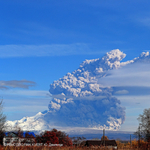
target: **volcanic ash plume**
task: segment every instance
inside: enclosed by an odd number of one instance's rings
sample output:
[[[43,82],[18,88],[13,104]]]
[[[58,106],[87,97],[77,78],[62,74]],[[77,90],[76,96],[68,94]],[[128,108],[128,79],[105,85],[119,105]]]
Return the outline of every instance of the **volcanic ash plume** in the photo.
[[[87,127],[100,129],[104,128],[109,129],[118,129],[125,119],[125,112],[124,108],[120,105],[120,101],[116,98],[112,96],[112,87],[104,87],[98,82],[99,78],[103,78],[107,75],[107,71],[119,68],[122,64],[119,62],[127,55],[118,50],[113,50],[100,59],[86,60],[81,64],[79,68],[71,73],[67,73],[64,77],[58,80],[53,82],[50,86],[50,93],[54,96],[50,102],[49,107],[49,112],[44,117],[49,118],[50,124],[58,126],[79,127]]]

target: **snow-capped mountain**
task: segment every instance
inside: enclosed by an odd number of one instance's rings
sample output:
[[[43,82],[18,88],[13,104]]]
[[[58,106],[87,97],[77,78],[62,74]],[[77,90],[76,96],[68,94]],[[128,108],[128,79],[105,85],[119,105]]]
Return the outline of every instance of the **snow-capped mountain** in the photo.
[[[104,87],[99,81],[100,78],[104,78],[109,75],[109,71],[121,68],[130,64],[141,62],[150,62],[150,56],[149,52],[143,52],[139,57],[127,62],[121,62],[126,55],[118,49],[111,51],[107,53],[101,58],[83,61],[80,65],[79,68],[71,73],[68,73],[64,76],[58,80],[53,82],[50,86],[50,90],[49,91],[52,95],[52,99],[48,106],[48,111],[40,112],[36,115],[32,117],[24,117],[23,119],[15,121],[7,121],[7,124],[11,126],[20,126],[24,130],[48,130],[54,127],[70,128],[78,127],[85,128],[102,129],[104,128],[108,130],[118,130],[120,126],[125,120],[125,109],[117,98],[112,95],[113,91],[113,87]]]

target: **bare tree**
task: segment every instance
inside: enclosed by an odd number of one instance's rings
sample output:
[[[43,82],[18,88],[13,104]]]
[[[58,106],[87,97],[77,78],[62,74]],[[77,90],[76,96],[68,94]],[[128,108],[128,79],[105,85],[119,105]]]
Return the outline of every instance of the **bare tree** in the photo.
[[[3,113],[3,98],[0,102],[0,131],[3,131],[5,129],[6,117]]]
[[[73,137],[71,138],[73,142],[74,145],[79,146],[86,138],[82,136],[83,137],[76,136],[78,137]]]
[[[139,122],[139,126],[137,132],[136,130],[135,135],[139,138],[139,142],[141,139],[148,140],[150,139],[150,108],[148,109],[144,109],[143,114],[140,114],[138,118],[137,118]]]
[[[3,113],[3,98],[0,102],[0,144],[2,145],[4,134],[5,129],[6,125],[5,127],[6,120],[6,117]]]

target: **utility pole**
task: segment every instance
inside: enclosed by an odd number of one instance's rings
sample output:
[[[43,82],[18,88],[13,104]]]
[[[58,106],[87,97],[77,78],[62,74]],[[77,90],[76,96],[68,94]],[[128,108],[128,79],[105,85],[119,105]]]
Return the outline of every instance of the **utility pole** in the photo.
[[[130,134],[130,149],[132,147],[131,136]]]
[[[103,137],[104,147],[105,145],[105,129],[103,129]]]
[[[140,124],[139,127],[139,149],[140,147],[140,142],[141,136],[140,133],[141,135],[140,130]]]

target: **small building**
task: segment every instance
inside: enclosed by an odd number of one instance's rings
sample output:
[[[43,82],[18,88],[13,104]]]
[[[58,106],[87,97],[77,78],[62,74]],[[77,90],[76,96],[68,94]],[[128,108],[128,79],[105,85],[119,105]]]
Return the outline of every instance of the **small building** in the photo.
[[[20,133],[13,131],[15,132],[6,132],[4,137],[3,140],[3,145],[5,146],[10,145],[25,144],[31,144],[35,142],[35,134],[32,132],[26,132],[24,131]]]
[[[112,148],[117,149],[117,144],[115,140],[105,140],[105,142],[101,140],[87,140],[85,144],[85,146],[105,146],[109,148]]]

